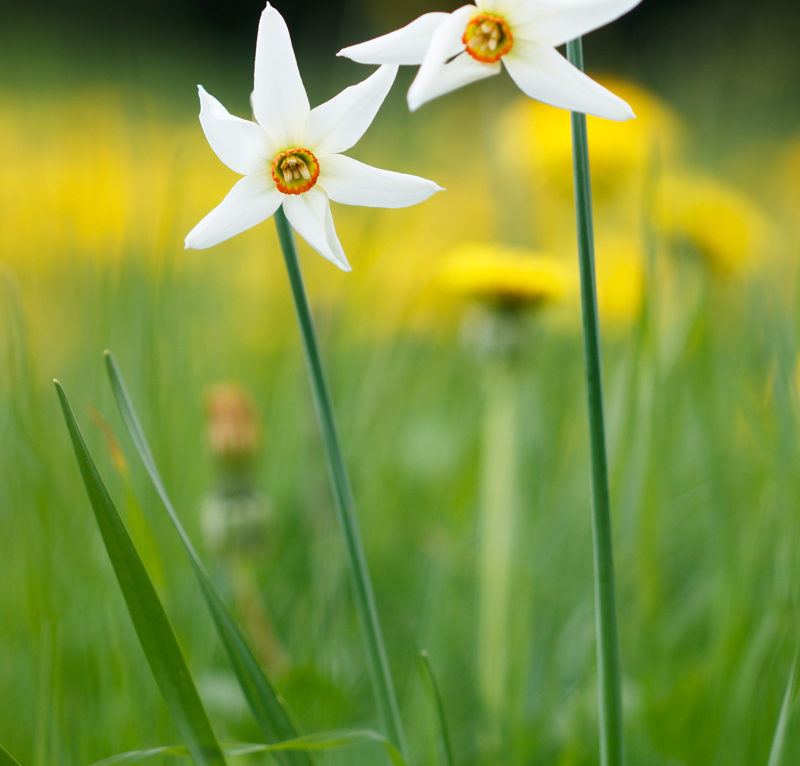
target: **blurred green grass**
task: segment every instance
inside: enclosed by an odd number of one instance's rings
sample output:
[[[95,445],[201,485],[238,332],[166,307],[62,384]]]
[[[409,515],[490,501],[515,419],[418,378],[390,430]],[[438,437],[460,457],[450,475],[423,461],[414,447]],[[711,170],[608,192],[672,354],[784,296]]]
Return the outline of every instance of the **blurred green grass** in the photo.
[[[0,296],[0,559],[5,586],[0,592],[0,741],[25,763],[83,764],[122,750],[177,741],[139,649],[83,494],[49,380],[57,374],[67,389],[115,499],[127,489],[91,407],[110,423],[125,448],[138,501],[147,514],[157,546],[138,539],[171,618],[222,739],[258,739],[226,677],[225,664],[177,539],[133,456],[106,383],[100,352],[112,348],[123,370],[168,486],[191,536],[200,543],[199,508],[214,479],[203,436],[203,391],[218,380],[237,379],[257,398],[265,437],[257,475],[274,511],[258,571],[261,593],[291,662],[277,680],[306,731],[376,724],[342,553],[278,246],[270,223],[212,251],[186,254],[181,249],[184,232],[226,193],[231,177],[207,149],[194,116],[194,70],[185,93],[165,60],[165,82],[144,88],[111,72],[105,86],[78,73],[66,93],[21,76],[7,91],[0,120],[3,195]],[[482,156],[481,142],[492,139],[513,92],[479,86],[410,118],[399,85],[375,126],[353,154],[363,160],[432,177],[450,190],[411,212],[335,209],[336,223],[356,271],[342,276],[305,247],[303,254],[392,663],[417,763],[435,763],[435,716],[416,666],[416,650],[427,649],[440,682],[459,764],[519,763],[588,766],[597,758],[587,447],[580,342],[573,306],[530,320],[540,325],[518,365],[523,437],[519,446],[524,503],[518,521],[506,750],[484,753],[475,680],[475,528],[483,361],[458,339],[459,310],[435,291],[437,260],[462,240],[498,238],[553,250],[570,259],[569,199],[533,179],[497,177],[495,155]],[[640,263],[647,312],[634,299],[617,320],[608,319],[604,346],[626,716],[631,764],[765,764],[796,642],[800,519],[797,488],[797,227],[791,212],[798,193],[791,148],[774,135],[731,130],[720,144],[706,132],[713,119],[689,121],[690,139],[675,164],[740,183],[777,231],[747,268],[731,276],[708,267],[686,243],[658,241],[654,276]],[[244,115],[248,84],[222,68],[214,92]],[[635,229],[643,205],[626,197],[597,204]],[[524,213],[528,206],[568,234],[547,238]],[[374,752],[321,757],[321,763],[373,763]],[[334,93],[325,75],[311,86],[313,102]],[[789,729],[786,764],[800,758],[800,744]],[[206,555],[223,588],[229,574]],[[637,287],[611,275],[619,292]]]

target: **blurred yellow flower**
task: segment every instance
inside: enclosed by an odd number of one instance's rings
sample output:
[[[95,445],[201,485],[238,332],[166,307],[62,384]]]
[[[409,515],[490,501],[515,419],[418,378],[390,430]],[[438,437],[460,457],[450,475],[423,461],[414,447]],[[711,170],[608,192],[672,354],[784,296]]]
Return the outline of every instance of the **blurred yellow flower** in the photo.
[[[0,207],[0,227],[5,233],[0,246],[0,258],[22,270],[73,264],[75,260],[116,262],[129,255],[161,256],[174,243],[180,243],[177,233],[185,224],[184,208],[199,207],[218,197],[219,174],[192,160],[206,151],[202,138],[188,133],[186,128],[168,122],[131,116],[123,89],[99,88],[73,92],[56,99],[29,102],[0,93],[5,107],[0,112],[0,188],[10,190]]]
[[[709,176],[688,173],[666,175],[659,184],[654,203],[653,217],[657,232],[670,241],[687,244],[703,257],[708,266],[721,273],[733,273],[744,270],[764,261],[769,240],[769,222],[757,204],[746,195]]]
[[[589,116],[587,122],[593,189],[596,196],[602,197],[625,187],[634,178],[643,179],[645,170],[656,160],[662,161],[674,156],[682,140],[683,126],[679,117],[659,98],[635,83],[606,77],[602,80],[614,92],[633,106],[638,119],[623,123],[616,123]],[[504,166],[510,169],[516,168],[531,176],[533,182],[550,186],[571,198],[572,192],[572,150],[569,112],[550,109],[546,105],[521,97],[509,106],[499,122],[500,139],[505,155]]]
[[[626,325],[635,320],[640,313],[644,296],[644,262],[640,241],[627,236],[617,235],[599,238],[596,250],[596,275],[598,299],[598,310],[602,321],[615,325]]]
[[[570,273],[566,266],[556,258],[518,248],[491,244],[469,243],[459,247],[448,256],[440,271],[440,283],[444,289],[455,295],[475,300],[500,308],[514,308],[536,307],[559,300],[564,296],[570,284]]]

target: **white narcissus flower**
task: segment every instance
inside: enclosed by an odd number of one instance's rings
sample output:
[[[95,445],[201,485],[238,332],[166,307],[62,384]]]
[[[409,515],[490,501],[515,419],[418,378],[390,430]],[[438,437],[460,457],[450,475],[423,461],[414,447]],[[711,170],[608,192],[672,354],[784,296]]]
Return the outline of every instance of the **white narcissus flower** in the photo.
[[[344,48],[337,54],[365,64],[421,65],[408,94],[409,108],[413,111],[438,96],[500,72],[502,62],[515,82],[526,95],[554,106],[619,121],[635,117],[629,105],[570,64],[555,48],[614,20],[636,6],[641,0],[476,0],[476,5],[464,5],[451,13],[437,12],[425,14],[403,28],[366,42]]]
[[[268,3],[260,18],[256,48],[254,89],[251,97],[255,123],[230,115],[221,103],[199,86],[201,124],[210,146],[224,164],[242,176],[221,203],[200,221],[185,238],[186,248],[209,248],[271,217],[281,204],[292,227],[309,245],[342,270],[351,269],[335,231],[328,200],[351,205],[396,208],[420,203],[442,188],[428,179],[375,168],[340,154],[354,145],[369,127],[393,83],[397,66],[383,66],[361,83],[350,87],[312,111],[299,73],[288,30],[283,17]]]

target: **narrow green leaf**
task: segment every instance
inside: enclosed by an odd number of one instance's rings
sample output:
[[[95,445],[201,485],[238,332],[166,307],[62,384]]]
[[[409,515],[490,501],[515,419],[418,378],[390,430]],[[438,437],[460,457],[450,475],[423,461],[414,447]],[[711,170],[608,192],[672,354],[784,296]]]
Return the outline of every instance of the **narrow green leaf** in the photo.
[[[163,755],[177,757],[184,757],[188,754],[185,746],[179,745],[171,745],[124,752],[95,762],[89,766],[115,766],[118,764],[130,764],[140,762],[156,756]],[[223,748],[226,755],[233,755],[227,748]]]
[[[191,756],[196,763],[202,766],[225,766],[224,758],[163,607],[142,563],[94,464],[63,389],[58,381],[54,381],[79,467],[102,538],[140,642],[155,679]]]
[[[0,745],[0,766],[20,766],[19,762],[15,759]]]
[[[767,766],[778,766],[781,762],[785,741],[786,732],[791,710],[791,704],[794,694],[795,685],[797,680],[797,664],[798,660],[796,655],[790,671],[771,747]]]
[[[233,757],[264,753],[325,751],[372,743],[377,743],[383,746],[393,766],[408,766],[407,762],[392,743],[379,733],[369,730],[321,732],[271,744],[247,743],[237,743],[224,745],[225,754]],[[187,754],[186,748],[178,745],[160,747],[126,752],[95,762],[90,766],[114,766],[135,763],[157,755],[181,756]]]
[[[248,644],[221,599],[182,525],[166,490],[118,367],[112,354],[108,350],[105,354],[107,370],[113,392],[124,422],[149,476],[186,550],[230,663],[256,720],[267,740],[271,742],[297,739],[299,732],[286,709],[284,703],[264,673]],[[309,766],[313,763],[305,752],[276,753],[277,759],[288,766]]]
[[[454,766],[454,761],[448,727],[447,725],[443,702],[438,684],[431,665],[427,651],[423,650],[420,654],[422,664],[429,682],[435,704],[439,726],[441,740],[447,766]]]

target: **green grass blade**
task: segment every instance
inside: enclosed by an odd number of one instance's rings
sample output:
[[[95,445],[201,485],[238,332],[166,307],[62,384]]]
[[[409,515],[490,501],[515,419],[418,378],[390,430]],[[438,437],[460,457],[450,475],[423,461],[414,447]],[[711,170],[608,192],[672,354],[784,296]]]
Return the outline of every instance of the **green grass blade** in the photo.
[[[15,759],[0,745],[0,766],[20,766],[19,762]]]
[[[791,708],[791,703],[794,696],[794,692],[797,679],[797,656],[795,656],[790,672],[770,751],[769,758],[767,766],[779,766],[781,762],[785,742],[786,732],[790,716]]]
[[[124,752],[92,763],[90,766],[115,766],[118,764],[131,764],[140,762],[156,756],[162,756],[183,757],[187,755],[187,751],[184,745],[170,745],[168,746],[157,747]],[[225,752],[228,756],[233,754],[226,748]]]
[[[195,763],[205,766],[224,766],[225,760],[163,607],[142,563],[94,464],[63,389],[58,381],[54,382],[79,467],[102,538],[140,642],[151,670],[184,742]]]
[[[445,763],[449,766],[454,766],[455,763],[446,719],[443,701],[441,696],[440,689],[431,665],[428,654],[425,650],[420,653],[423,667],[430,685],[436,709],[442,746],[445,756]]]
[[[277,754],[283,752],[317,752],[344,748],[372,743],[382,744],[393,766],[408,766],[406,761],[394,745],[382,735],[370,730],[355,730],[353,731],[336,731],[311,734],[272,744],[248,743],[236,743],[223,746],[225,754],[232,757],[266,753]],[[182,756],[187,754],[186,747],[175,745],[159,747],[121,753],[91,764],[90,766],[114,766],[139,762],[158,755]]]
[[[149,476],[187,552],[228,658],[256,721],[269,742],[297,739],[299,732],[280,697],[264,673],[248,644],[222,601],[181,523],[166,490],[117,364],[112,354],[108,350],[105,354],[107,370],[112,389],[123,420]],[[313,762],[305,752],[276,753],[276,758],[289,766],[309,766]]]

